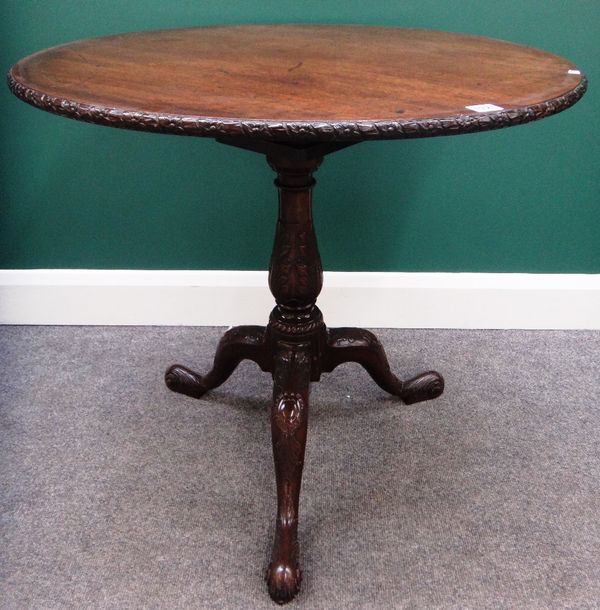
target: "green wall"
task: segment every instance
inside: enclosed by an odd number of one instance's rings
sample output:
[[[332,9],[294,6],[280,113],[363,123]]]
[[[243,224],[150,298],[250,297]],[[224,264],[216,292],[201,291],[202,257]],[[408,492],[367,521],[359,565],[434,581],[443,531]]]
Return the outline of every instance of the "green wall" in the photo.
[[[537,123],[501,131],[419,141],[364,143],[328,157],[316,176],[315,214],[324,268],[335,270],[519,272],[600,272],[600,199],[599,162],[600,4],[597,0],[541,1],[537,0],[414,0],[278,1],[130,0],[4,0],[0,9],[0,29],[3,71],[25,54],[71,40],[126,31],[226,23],[309,22],[384,24],[464,32],[511,40],[563,55],[584,68],[592,84],[585,98],[571,110]],[[67,268],[266,269],[276,211],[272,173],[261,156],[217,144],[209,140],[122,131],[75,122],[36,110],[15,99],[4,86],[1,91],[0,268]]]

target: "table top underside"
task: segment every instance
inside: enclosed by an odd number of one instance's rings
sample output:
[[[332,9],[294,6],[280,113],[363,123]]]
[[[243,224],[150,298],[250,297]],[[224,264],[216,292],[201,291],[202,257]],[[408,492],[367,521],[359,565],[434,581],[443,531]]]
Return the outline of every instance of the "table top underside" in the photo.
[[[447,135],[505,127],[542,118],[561,111],[575,103],[586,91],[587,82],[579,68],[561,57],[523,46],[487,38],[425,30],[363,26],[222,26],[134,33],[78,41],[36,53],[15,64],[8,74],[9,86],[16,95],[40,108],[72,118],[121,128],[220,138],[237,137],[284,141],[355,141]]]

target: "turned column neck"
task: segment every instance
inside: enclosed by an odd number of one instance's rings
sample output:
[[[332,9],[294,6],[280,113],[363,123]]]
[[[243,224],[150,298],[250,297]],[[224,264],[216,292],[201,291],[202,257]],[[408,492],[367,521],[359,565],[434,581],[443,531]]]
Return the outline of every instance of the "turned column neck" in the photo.
[[[281,312],[289,314],[294,312],[307,314],[311,311],[322,288],[322,270],[316,237],[312,220],[312,188],[315,183],[313,173],[319,166],[323,159],[293,160],[267,156],[268,162],[277,173],[276,185],[279,191],[279,214],[269,272],[269,286]]]

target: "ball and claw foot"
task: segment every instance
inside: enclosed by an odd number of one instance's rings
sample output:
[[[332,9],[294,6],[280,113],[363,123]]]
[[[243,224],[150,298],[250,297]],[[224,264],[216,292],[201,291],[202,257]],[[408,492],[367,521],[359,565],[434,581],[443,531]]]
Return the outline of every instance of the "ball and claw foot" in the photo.
[[[283,604],[287,603],[293,599],[299,591],[302,578],[302,573],[298,564],[294,567],[287,565],[282,562],[278,562],[274,564],[270,563],[265,576],[270,597],[278,604]]]
[[[440,374],[434,371],[428,371],[403,382],[400,397],[405,404],[412,404],[423,401],[431,400],[440,396],[444,390],[444,379]]]
[[[176,364],[170,367],[165,374],[165,382],[168,388],[172,391],[187,395],[194,398],[200,398],[206,393],[209,388],[203,383],[203,377],[190,369],[184,366]]]

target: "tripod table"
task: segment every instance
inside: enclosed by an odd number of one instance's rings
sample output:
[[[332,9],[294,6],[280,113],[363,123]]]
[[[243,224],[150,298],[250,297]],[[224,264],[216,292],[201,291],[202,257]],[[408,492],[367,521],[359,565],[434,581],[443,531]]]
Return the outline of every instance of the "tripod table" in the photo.
[[[313,175],[326,155],[365,140],[399,139],[451,135],[502,128],[537,120],[568,108],[585,93],[587,82],[579,69],[568,61],[542,51],[488,38],[414,29],[362,26],[302,25],[255,25],[194,28],[125,34],[74,42],[36,53],[14,64],[7,77],[12,93],[36,107],[74,119],[125,129],[214,138],[219,142],[263,154],[277,176],[279,211],[269,273],[269,286],[276,302],[266,326],[239,326],[227,331],[219,342],[212,369],[203,376],[182,365],[172,365],[164,376],[169,389],[196,398],[226,381],[242,359],[251,359],[274,379],[271,425],[278,501],[275,538],[267,578],[270,596],[280,604],[293,599],[301,582],[297,536],[299,497],[306,439],[310,383],[347,361],[359,362],[379,386],[408,404],[437,398],[444,390],[443,376],[431,370],[404,381],[392,373],[381,344],[371,331],[353,328],[327,328],[315,303],[322,286],[322,271],[311,211]]]

